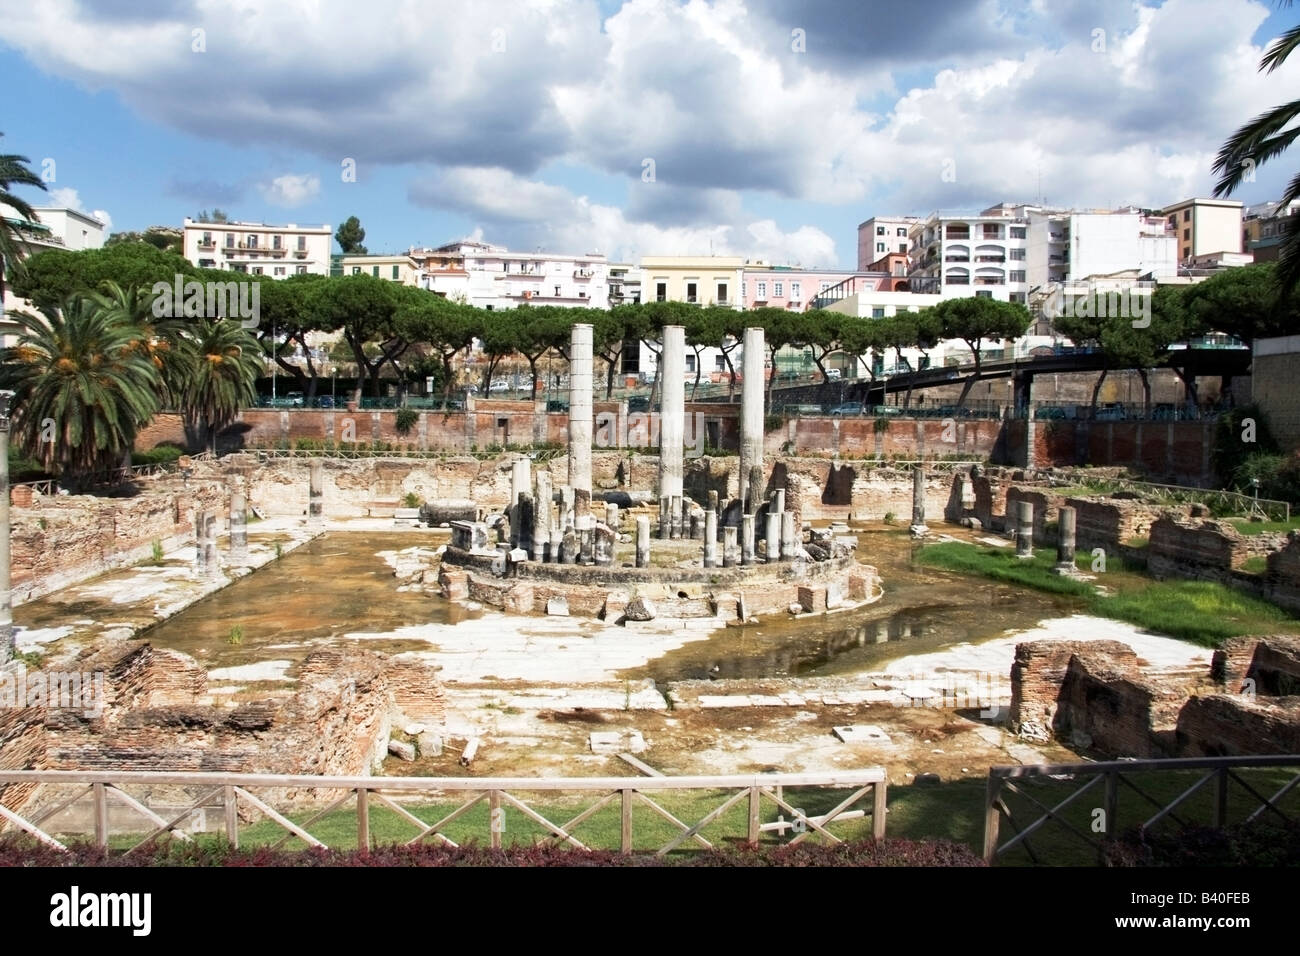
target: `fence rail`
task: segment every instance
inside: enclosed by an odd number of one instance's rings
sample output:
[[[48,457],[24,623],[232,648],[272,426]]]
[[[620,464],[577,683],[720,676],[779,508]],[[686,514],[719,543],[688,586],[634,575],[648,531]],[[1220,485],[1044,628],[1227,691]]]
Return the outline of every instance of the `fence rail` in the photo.
[[[359,777],[153,772],[0,770],[0,786],[74,787],[72,792],[22,815],[0,801],[0,828],[7,822],[12,829],[0,839],[23,833],[52,848],[66,850],[68,846],[41,825],[88,796],[91,800],[95,846],[109,845],[109,798],[148,820],[154,829],[125,850],[128,854],[167,834],[187,843],[192,838],[180,826],[212,801],[220,801],[226,839],[237,848],[240,837],[240,811],[259,814],[287,831],[276,846],[296,837],[311,847],[326,847],[326,843],[308,830],[315,822],[351,801],[355,815],[357,848],[371,848],[370,808],[384,807],[416,831],[404,844],[414,845],[433,838],[443,845],[458,846],[443,830],[486,801],[489,811],[485,833],[492,848],[503,846],[506,807],[545,830],[547,840],[581,849],[590,848],[574,832],[604,808],[617,804],[620,813],[619,848],[624,854],[637,850],[634,808],[641,807],[676,831],[670,840],[649,846],[660,857],[689,842],[708,848],[714,846],[701,832],[743,801],[747,807],[746,840],[756,844],[763,833],[793,831],[792,845],[815,834],[830,843],[844,842],[827,828],[834,822],[870,816],[874,839],[884,838],[888,779],[883,767],[844,772],[660,777],[522,778]],[[650,796],[668,791],[723,791],[726,798],[695,823],[684,822]],[[300,824],[252,790],[341,791]],[[515,794],[576,793],[597,797],[596,802],[562,823],[555,822]],[[191,788],[192,802],[165,817],[123,789],[130,786]],[[831,789],[850,792],[827,812],[808,814],[788,802],[783,791],[790,787]],[[453,796],[461,805],[431,824],[421,819],[393,797]],[[791,816],[774,824],[761,821],[764,801]],[[870,810],[849,809],[870,796]]]
[[[990,767],[985,803],[984,858],[991,865],[1013,848],[1022,844],[1034,864],[1041,862],[1028,839],[1052,822],[1096,850],[1101,857],[1104,842],[1120,832],[1118,813],[1119,788],[1124,785],[1157,810],[1137,825],[1141,833],[1167,818],[1185,828],[1191,825],[1173,812],[1208,784],[1213,784],[1212,827],[1223,828],[1228,822],[1229,784],[1234,782],[1259,805],[1245,820],[1250,823],[1268,812],[1288,823],[1296,818],[1277,806],[1280,800],[1300,785],[1300,769],[1270,797],[1260,793],[1235,771],[1248,769],[1300,768],[1300,755],[1253,756],[1111,761],[1093,763]],[[1161,801],[1143,790],[1130,778],[1137,773],[1205,771],[1193,784],[1171,800]],[[1015,782],[1025,778],[1083,779],[1066,797],[1049,807]],[[1063,811],[1086,793],[1092,792],[1101,784],[1100,802],[1092,809],[1093,819],[1103,821],[1100,829],[1079,826],[1063,817]],[[1017,819],[1004,799],[1007,792],[1018,795],[1041,811],[1033,820]],[[1000,824],[1004,819],[1016,835],[999,845]]]
[[[1122,478],[1101,477],[1082,473],[1071,476],[1053,477],[1048,480],[1054,485],[1094,487],[1101,491],[1129,491],[1156,502],[1181,504],[1188,503],[1203,504],[1215,511],[1244,515],[1260,515],[1272,521],[1289,522],[1291,515],[1291,505],[1285,501],[1261,498],[1232,491],[1145,482]]]
[[[171,461],[145,464],[119,468],[93,476],[88,480],[91,487],[115,486],[132,479],[174,473],[180,470],[179,459]],[[47,495],[57,494],[60,480],[51,478],[24,482],[13,482],[10,487],[30,487],[36,494]],[[214,459],[212,452],[205,451],[188,456],[190,462]]]

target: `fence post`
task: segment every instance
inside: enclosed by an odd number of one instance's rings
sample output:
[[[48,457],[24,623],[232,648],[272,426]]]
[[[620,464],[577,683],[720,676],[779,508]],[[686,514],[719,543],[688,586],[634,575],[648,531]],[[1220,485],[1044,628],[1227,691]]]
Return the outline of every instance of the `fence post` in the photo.
[[[873,785],[873,805],[872,818],[873,838],[878,841],[884,839],[886,831],[887,801],[887,783],[884,779]]]
[[[500,796],[500,791],[493,789],[489,793],[490,816],[489,820],[490,840],[491,849],[500,849],[502,845],[501,832],[502,827],[497,824],[503,823]]]
[[[226,834],[228,842],[233,850],[239,847],[239,825],[237,807],[237,796],[235,787],[227,785],[224,789],[224,795],[223,799]]]
[[[105,783],[93,783],[92,786],[94,809],[95,845],[103,849],[107,844],[108,833],[107,804]]]
[[[633,847],[632,836],[632,811],[634,790],[625,788],[620,791],[621,795],[621,840],[620,845],[622,853],[630,853]]]
[[[359,786],[356,791],[357,795],[357,821],[358,833],[357,837],[358,849],[363,853],[368,853],[370,848],[370,832],[368,798],[368,789]]]
[[[1228,768],[1224,767],[1215,771],[1216,778],[1215,811],[1215,820],[1214,824],[1217,829],[1226,826],[1227,818],[1228,788],[1229,783]]]
[[[990,773],[987,785],[985,807],[985,818],[983,856],[986,863],[992,865],[995,861],[997,849],[999,825],[999,812],[996,804],[1000,794],[1001,784],[1001,778]]]
[[[751,786],[749,792],[748,819],[748,831],[747,840],[752,845],[757,844],[760,838],[760,803],[761,791],[758,786]]]

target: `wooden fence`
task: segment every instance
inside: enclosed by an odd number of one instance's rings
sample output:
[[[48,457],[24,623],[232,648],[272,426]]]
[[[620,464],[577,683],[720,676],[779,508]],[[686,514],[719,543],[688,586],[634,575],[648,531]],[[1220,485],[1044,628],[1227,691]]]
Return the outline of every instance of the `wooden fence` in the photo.
[[[354,812],[357,848],[372,847],[370,809],[383,806],[415,831],[404,843],[411,846],[432,838],[449,847],[457,845],[442,831],[485,801],[489,810],[484,834],[493,849],[503,846],[504,810],[509,807],[544,830],[547,840],[581,849],[590,848],[574,832],[603,809],[617,803],[620,815],[619,849],[624,853],[647,849],[662,857],[689,841],[708,849],[714,845],[701,832],[743,801],[747,807],[746,841],[757,844],[762,833],[792,831],[791,845],[815,834],[830,843],[844,842],[827,828],[834,822],[870,816],[874,839],[884,838],[887,777],[883,767],[853,771],[719,776],[538,778],[347,777],[158,772],[0,770],[0,787],[16,784],[25,795],[34,784],[41,787],[39,804],[24,815],[0,802],[0,818],[9,825],[8,837],[20,832],[61,851],[68,847],[41,825],[88,796],[92,804],[94,844],[107,847],[110,836],[108,801],[113,800],[149,821],[153,829],[125,849],[128,854],[167,834],[186,842],[193,838],[181,828],[185,821],[214,802],[223,810],[225,838],[234,846],[240,845],[240,811],[259,814],[286,831],[277,847],[295,836],[313,848],[327,845],[309,830],[314,823],[350,802]],[[686,823],[650,796],[673,791],[723,792],[723,801],[694,823]],[[517,794],[576,794],[595,797],[596,801],[562,823],[553,822]],[[332,793],[307,819],[296,822],[254,790]],[[191,801],[176,812],[163,816],[127,791],[129,786],[189,788]],[[849,792],[827,812],[810,815],[787,801],[785,788],[824,788]],[[638,806],[670,824],[676,833],[667,842],[638,847],[634,825]],[[460,805],[432,823],[419,819],[399,798],[454,798]],[[765,801],[791,818],[765,823],[761,819]],[[869,811],[849,809],[870,795]],[[50,792],[59,787],[71,787],[70,794]]]
[[[1195,825],[1174,813],[1208,785],[1212,787],[1211,818],[1198,823],[1221,829],[1229,823],[1229,784],[1236,783],[1256,808],[1244,820],[1251,823],[1266,813],[1286,823],[1296,818],[1280,807],[1281,800],[1300,785],[1300,772],[1294,773],[1271,797],[1262,794],[1236,771],[1249,769],[1300,768],[1300,755],[1254,756],[1111,761],[1093,763],[990,767],[985,805],[984,858],[991,865],[1013,848],[1022,844],[1033,863],[1041,862],[1028,839],[1051,823],[1102,853],[1103,843],[1122,831],[1119,816],[1119,795],[1123,786],[1154,808],[1155,813],[1126,825],[1145,832],[1167,818],[1182,828]],[[1143,790],[1133,779],[1137,774],[1203,772],[1175,797],[1162,801]],[[1067,796],[1050,806],[1038,799],[1021,781],[1045,782],[1051,779],[1067,781],[1073,786]],[[1092,820],[1103,823],[1099,828],[1066,819],[1065,810],[1086,793],[1093,793],[1096,802],[1091,809]],[[1039,810],[1031,819],[1012,813],[1005,795],[1014,793]],[[999,846],[1000,823],[1005,820],[1016,835]]]

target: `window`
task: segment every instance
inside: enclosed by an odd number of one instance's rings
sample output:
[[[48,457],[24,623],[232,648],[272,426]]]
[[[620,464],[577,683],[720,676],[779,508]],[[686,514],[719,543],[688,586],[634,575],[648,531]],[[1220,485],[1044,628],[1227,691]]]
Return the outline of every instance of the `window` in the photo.
[[[720,354],[715,356],[715,371],[722,372],[726,370],[725,357]]]
[[[233,248],[235,245],[235,238],[234,234],[227,233],[225,236],[225,246],[228,248]]]
[[[977,290],[975,294],[977,298],[978,297],[988,298],[992,298],[992,292],[985,290]]]
[[[1190,239],[1190,229],[1183,229],[1183,235],[1182,237],[1185,241]]]
[[[1182,251],[1182,255],[1184,259],[1189,258],[1191,253],[1190,247],[1184,246]]]
[[[801,283],[797,281],[791,281],[791,298],[795,300],[800,300],[801,296]]]
[[[297,249],[300,251],[306,251],[306,237],[301,235],[297,237]]]
[[[554,288],[554,294],[557,298],[561,296],[561,286],[557,285]]]
[[[718,283],[716,287],[717,296],[715,300],[719,303],[724,303],[728,301],[728,287],[726,283]]]
[[[391,269],[391,280],[399,280],[399,274],[400,266],[395,264]]]
[[[781,281],[775,281],[774,286],[773,293],[775,297],[782,297],[784,294],[784,283]]]
[[[1025,260],[1026,256],[1026,250],[1022,249],[1012,249],[1008,251],[1010,260]]]
[[[694,353],[689,353],[685,355],[685,370],[689,373],[694,373],[696,370],[696,357]]]
[[[259,266],[257,267],[253,267],[252,274],[257,275],[263,275],[263,268]]]
[[[247,248],[252,249],[258,249],[258,237],[253,234],[249,234],[247,238]]]
[[[1190,209],[1183,210],[1183,222],[1189,222],[1191,217]]]
[[[884,307],[872,307],[872,318],[876,318],[876,319],[885,317],[885,312]]]
[[[881,242],[876,242],[876,253],[885,253],[886,249],[885,243]]]
[[[767,285],[765,281],[759,281],[757,284],[757,298],[760,300],[765,300],[767,296]]]
[[[905,227],[898,227],[896,230],[896,236],[901,237],[906,237],[907,231]]]
[[[1009,274],[1009,281],[1014,282],[1022,282],[1026,281],[1026,272],[1021,270],[1012,270]]]
[[[282,241],[283,237],[278,234],[272,237],[272,248],[275,250],[280,250],[282,247]]]
[[[216,268],[215,260],[209,259],[200,259],[198,264],[200,268]]]
[[[697,301],[697,283],[693,282],[687,282],[686,287],[687,301],[693,303]]]
[[[661,302],[666,300],[666,282],[656,282],[656,300]]]
[[[876,235],[881,236],[886,235],[886,230],[884,226],[876,226]]]
[[[742,280],[741,295],[743,301],[747,296],[747,282],[744,280]]]
[[[379,266],[372,266],[372,276],[378,278],[379,276]]]
[[[819,281],[819,292],[824,292],[828,290],[831,285],[830,281],[826,280]]]
[[[352,266],[352,275],[361,275],[361,266]]]
[[[212,246],[212,234],[209,232],[205,232],[202,234],[201,245],[206,246]]]
[[[274,268],[273,273],[276,276],[283,276],[287,273],[285,267],[281,266],[278,266]]]
[[[304,265],[297,265],[296,268],[296,274],[307,274],[307,267]]]
[[[1026,239],[1026,228],[1022,226],[1012,226],[1010,229],[1010,239]]]
[[[908,249],[907,243],[900,243],[898,246],[898,254],[906,254]]]

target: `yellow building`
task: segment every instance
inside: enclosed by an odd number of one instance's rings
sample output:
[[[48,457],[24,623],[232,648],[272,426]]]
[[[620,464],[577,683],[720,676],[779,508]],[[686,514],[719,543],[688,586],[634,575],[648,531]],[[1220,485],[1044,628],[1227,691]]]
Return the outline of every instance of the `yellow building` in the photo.
[[[1243,204],[1239,201],[1215,199],[1191,198],[1161,209],[1178,242],[1178,262],[1184,263],[1197,257],[1215,253],[1242,253],[1242,219]]]
[[[345,255],[340,260],[342,275],[367,275],[412,286],[419,286],[420,264],[415,258],[407,254],[379,255],[365,254],[367,255]]]
[[[746,261],[740,257],[704,256],[649,256],[641,259],[642,285],[641,302],[672,301],[740,308],[742,301],[742,270]]]

